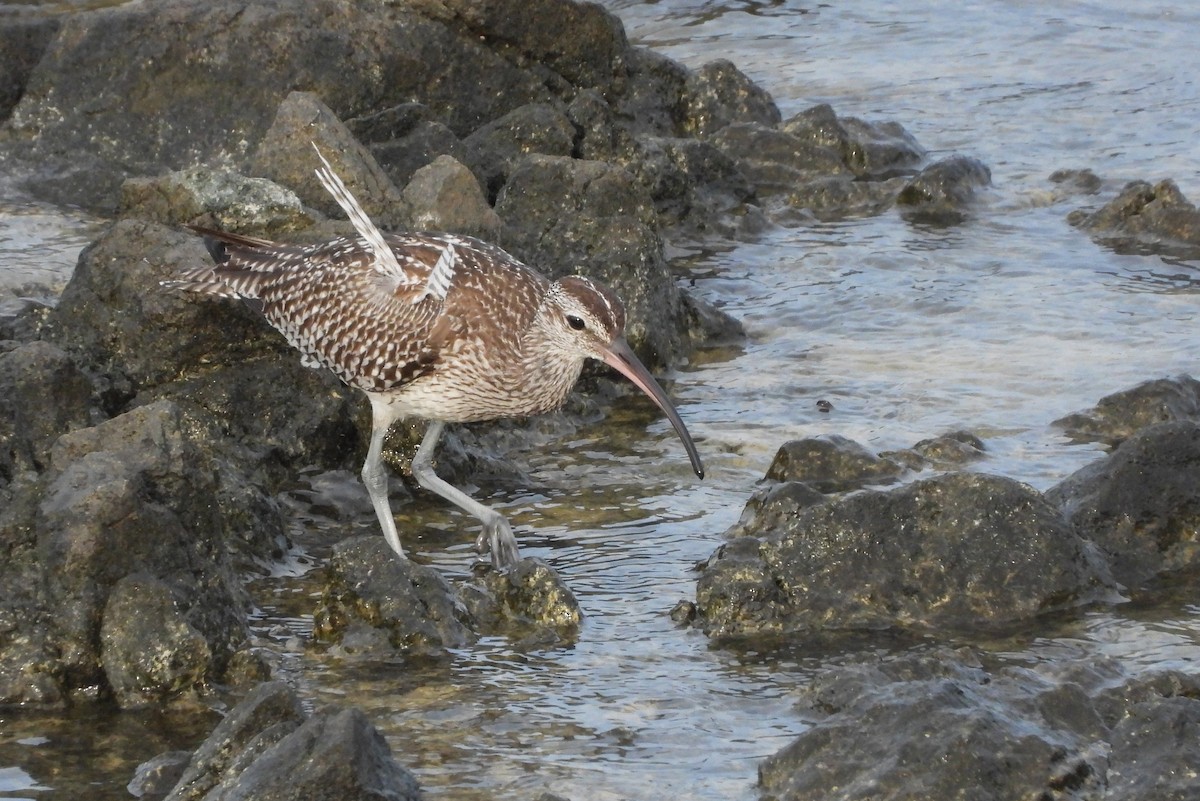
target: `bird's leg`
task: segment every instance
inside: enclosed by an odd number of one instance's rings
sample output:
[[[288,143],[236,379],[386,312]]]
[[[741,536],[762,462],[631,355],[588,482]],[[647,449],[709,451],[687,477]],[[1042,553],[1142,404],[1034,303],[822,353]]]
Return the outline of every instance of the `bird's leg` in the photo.
[[[516,565],[519,560],[517,544],[509,524],[504,516],[475,500],[436,475],[432,465],[433,452],[444,428],[444,422],[432,421],[412,461],[412,473],[420,486],[439,495],[478,518],[484,527],[479,542],[488,541],[492,564],[498,570],[506,570]]]
[[[361,477],[370,497],[387,542],[401,559],[407,558],[403,550],[389,502],[387,473],[381,457],[384,439],[392,422],[397,418],[385,405],[372,403],[373,425],[368,453],[362,469]]]

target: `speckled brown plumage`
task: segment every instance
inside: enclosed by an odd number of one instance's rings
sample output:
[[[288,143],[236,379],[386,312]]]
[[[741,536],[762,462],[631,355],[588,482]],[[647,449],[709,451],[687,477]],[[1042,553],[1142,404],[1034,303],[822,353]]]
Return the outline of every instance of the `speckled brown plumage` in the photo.
[[[697,476],[704,475],[694,444],[667,397],[623,341],[624,309],[614,292],[588,279],[574,276],[551,281],[498,248],[473,238],[448,234],[383,234],[374,226],[319,152],[318,177],[347,213],[359,235],[306,246],[284,244],[202,228],[192,229],[208,238],[216,264],[192,269],[166,285],[204,294],[242,299],[254,304],[301,354],[305,365],[328,368],[348,384],[364,391],[372,404],[374,431],[362,475],[389,543],[402,558],[404,554],[388,503],[381,454],[383,437],[391,423],[404,416],[434,420],[413,462],[413,474],[421,484],[480,518],[497,568],[510,568],[517,559],[516,543],[504,518],[437,477],[432,470],[432,453],[444,423],[538,414],[560,406],[572,388],[587,358],[601,359],[626,375],[664,410],[683,439]]]

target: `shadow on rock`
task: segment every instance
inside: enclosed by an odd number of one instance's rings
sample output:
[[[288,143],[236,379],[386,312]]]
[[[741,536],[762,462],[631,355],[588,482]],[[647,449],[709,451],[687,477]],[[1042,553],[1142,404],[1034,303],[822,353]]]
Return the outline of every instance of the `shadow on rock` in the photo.
[[[301,799],[385,799],[389,801],[415,801],[423,797],[414,776],[396,762],[384,738],[358,709],[326,709],[307,715],[295,693],[280,682],[268,682],[257,687],[233,709],[194,752],[171,752],[141,765],[129,788],[150,801],[193,801],[204,798]]]

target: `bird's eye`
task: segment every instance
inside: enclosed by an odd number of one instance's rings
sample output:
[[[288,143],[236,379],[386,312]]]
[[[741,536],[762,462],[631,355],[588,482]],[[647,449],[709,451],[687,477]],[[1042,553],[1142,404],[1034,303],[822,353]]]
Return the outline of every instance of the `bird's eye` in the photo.
[[[577,316],[569,315],[566,318],[567,323],[573,330],[580,331],[584,330],[585,326],[585,323],[583,319]]]

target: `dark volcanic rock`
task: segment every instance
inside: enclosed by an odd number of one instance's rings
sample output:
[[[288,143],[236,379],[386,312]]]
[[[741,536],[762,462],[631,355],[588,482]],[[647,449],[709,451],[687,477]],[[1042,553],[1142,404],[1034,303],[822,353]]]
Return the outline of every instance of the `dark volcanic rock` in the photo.
[[[800,702],[812,726],[791,744],[760,763],[759,782],[764,797],[781,801],[952,798],[1134,799],[1195,797],[1191,766],[1197,756],[1194,737],[1200,717],[1195,678],[1173,673],[1125,678],[1116,662],[1047,664],[987,671],[972,652],[937,650],[886,661],[835,668],[815,678]]]
[[[481,631],[492,633],[506,632],[511,636],[526,634],[534,639],[543,639],[550,633],[554,641],[570,641],[575,638],[582,620],[582,614],[575,596],[554,570],[540,559],[524,558],[508,573],[490,572],[462,587],[462,594]]]
[[[787,205],[787,210],[776,215],[782,225],[788,222],[788,211],[809,213],[819,220],[834,220],[854,216],[879,214],[893,206],[899,194],[907,184],[907,178],[897,177],[884,181],[863,181],[840,175],[805,181],[788,189],[782,197]]]
[[[324,710],[307,717],[295,693],[280,682],[262,684],[235,707],[191,756],[177,784],[166,798],[170,801],[198,801],[202,799],[348,799],[352,801],[417,801],[422,795],[413,776],[396,762],[381,735],[358,709]]]
[[[536,153],[551,156],[571,156],[574,148],[575,128],[562,110],[550,104],[538,103],[521,107],[496,120],[481,127],[468,136],[463,143],[468,153],[468,164],[478,177],[488,196],[494,198],[514,168],[527,154]]]
[[[626,303],[628,341],[650,366],[670,362],[682,350],[678,332],[683,312],[679,291],[665,261],[651,200],[628,172],[605,163],[558,157],[532,155],[520,162],[502,191],[495,207],[505,223],[502,245],[520,259],[554,278],[577,272],[595,278],[613,288]]]
[[[1068,415],[1055,421],[1054,425],[1063,428],[1070,438],[1080,441],[1100,441],[1114,447],[1141,428],[1158,423],[1182,420],[1200,421],[1200,382],[1187,375],[1181,375],[1172,379],[1156,379],[1144,382],[1130,389],[1111,394],[1101,399],[1093,409]]]
[[[781,529],[803,509],[826,501],[828,496],[802,481],[788,481],[770,483],[756,491],[748,501],[737,524],[728,532],[729,536],[754,536]]]
[[[106,603],[101,631],[101,657],[104,671],[118,704],[126,708],[164,701],[177,695],[196,692],[211,669],[212,654],[205,637],[188,622],[168,585],[150,576],[134,574],[124,577],[114,585]]]
[[[684,133],[684,123],[687,113],[688,68],[676,61],[650,48],[632,47],[625,55],[627,78],[614,102],[614,109],[621,118],[626,121],[632,133],[659,136],[677,136]]]
[[[247,635],[244,617],[245,597],[229,558],[230,527],[222,512],[219,486],[211,458],[196,439],[191,423],[175,405],[163,401],[61,436],[53,446],[47,471],[36,480],[15,483],[0,520],[0,544],[7,555],[0,573],[0,623],[7,631],[0,649],[0,701],[59,702],[72,695],[113,686],[122,702],[139,703],[145,698],[165,698],[195,690],[205,681],[217,679]],[[113,598],[114,588],[132,574],[141,574],[160,596],[158,621],[139,617],[126,602],[129,586]],[[153,664],[160,653],[170,664]],[[235,483],[243,478],[234,473],[225,478]]]
[[[829,104],[820,104],[797,114],[781,124],[780,129],[795,137],[834,150],[840,154],[842,162],[859,178],[881,180],[914,171],[925,158],[926,152],[909,132],[896,122],[873,123],[852,117],[839,118]]]
[[[1127,246],[1192,257],[1200,246],[1200,212],[1183,194],[1174,181],[1168,179],[1153,185],[1143,181],[1135,181],[1126,185],[1119,195],[1100,209],[1092,212],[1078,210],[1067,216],[1070,223],[1087,231],[1097,240]]]
[[[473,642],[481,635],[505,635],[522,643],[553,644],[574,641],[583,615],[574,596],[555,571],[541,560],[525,558],[507,573],[488,572],[455,588],[435,570],[396,557],[380,536],[368,536],[347,540],[335,546],[328,582],[316,615],[315,635],[336,644],[343,655],[365,654],[374,657],[395,652],[419,655],[442,655],[446,650]]]
[[[137,218],[171,226],[191,223],[233,232],[245,232],[248,225],[254,234],[267,237],[312,226],[316,221],[311,213],[305,210],[295,193],[266,179],[247,177],[229,170],[197,167],[152,178],[131,178],[121,186],[120,216]]]
[[[536,62],[562,80],[577,86],[608,90],[615,77],[623,72],[621,61],[629,47],[623,26],[617,17],[597,3],[581,3],[570,0],[526,0],[508,3],[478,3],[471,0],[449,0],[440,7],[450,10],[471,35],[492,43],[501,53],[517,62]]]
[[[385,229],[401,226],[407,221],[405,205],[398,189],[367,148],[356,140],[350,130],[316,94],[309,92],[290,92],[279,106],[274,120],[254,152],[250,166],[251,173],[293,189],[305,204],[335,218],[343,218],[345,212],[317,178],[316,171],[321,165],[316,149],[330,163],[333,169],[370,218]]]
[[[1200,700],[1196,696],[1197,687],[1191,686],[1189,695],[1157,696],[1133,705],[1124,719],[1114,727],[1111,739],[1112,750],[1109,758],[1108,797],[1119,799],[1154,799],[1158,801],[1189,801],[1196,797],[1195,765],[1200,764]]]
[[[341,801],[419,801],[422,796],[415,777],[396,762],[384,738],[359,709],[318,711],[288,734],[266,748],[247,764],[240,764],[236,773],[227,772],[210,792],[214,798],[265,801],[325,801],[332,798]],[[172,794],[169,799],[189,799],[195,797]]]
[[[891,483],[905,470],[894,461],[877,456],[859,444],[837,434],[820,437],[789,441],[778,450],[766,475],[767,479],[773,481],[802,481],[820,492],[831,493],[857,489],[867,485]]]
[[[752,81],[731,62],[725,59],[719,59],[705,64],[687,76],[685,87],[685,114],[682,126],[685,132],[697,136],[711,136],[731,123],[760,123],[767,126],[780,124],[781,115],[770,94]]]
[[[727,543],[711,558],[697,585],[698,624],[712,636],[817,632],[823,629],[928,628],[973,628],[1011,623],[1090,599],[1109,581],[1089,548],[1040,494],[1012,480],[979,474],[956,473],[935,477],[887,492],[868,491],[763,519],[782,524]]]
[[[964,156],[952,156],[927,167],[907,184],[897,197],[897,204],[904,207],[904,213],[914,220],[945,224],[956,224],[962,220],[968,205],[974,200],[980,189],[991,185],[991,173],[988,167],[976,159]]]
[[[113,209],[119,184],[131,175],[152,175],[201,163],[244,167],[245,159],[258,145],[287,93],[298,86],[314,93],[342,120],[414,100],[424,103],[436,118],[460,136],[521,105],[550,98],[542,78],[513,64],[475,35],[424,16],[409,5],[371,6],[343,0],[196,3],[188,0],[124,5],[61,15],[61,28],[28,78],[23,95],[7,123],[11,153],[48,174],[59,173],[55,181],[41,180],[34,186],[42,196],[92,208]],[[498,17],[520,4],[505,4],[497,12]]]
[[[492,242],[499,236],[502,224],[499,217],[488,203],[477,180],[470,170],[452,157],[443,155],[416,171],[402,193],[410,218],[410,227],[417,230],[450,232],[474,236]]]
[[[10,18],[7,14],[0,18],[0,124],[6,119],[25,91],[28,79],[58,30],[60,23],[60,17],[24,17],[16,16]]]
[[[140,392],[142,401],[164,396],[210,411],[214,436],[228,436],[231,450],[247,446],[255,452],[245,458],[257,470],[285,470],[289,464],[340,466],[357,451],[358,398],[332,375],[303,368],[295,351],[256,313],[238,302],[200,297],[162,287],[160,281],[177,277],[181,270],[212,262],[198,236],[139,220],[120,220],[82,253],[76,271],[47,323],[47,336],[102,374],[103,399],[110,412],[119,412]]]
[[[712,142],[735,161],[759,194],[764,196],[784,194],[798,186],[815,179],[841,175],[852,176],[850,168],[844,163],[842,155],[838,150],[823,143],[805,139],[773,126],[761,123],[736,123],[725,126],[710,138]]]
[[[477,638],[451,584],[437,571],[396,556],[381,536],[372,535],[344,540],[335,546],[328,570],[330,577],[316,614],[315,636],[340,643],[347,652],[388,647],[407,652],[441,654],[448,648],[462,647]],[[382,636],[386,643],[375,642]]]
[[[47,466],[50,447],[60,434],[98,421],[99,414],[92,383],[65,352],[49,342],[32,342],[0,355],[0,487],[12,481],[16,472],[23,470],[41,471]]]
[[[1176,421],[1143,428],[1116,448],[1110,456],[1085,467],[1046,493],[1049,500],[1062,508],[1081,535],[1097,543],[1108,555],[1114,577],[1135,592],[1156,579],[1200,570],[1200,424],[1190,421]]]

